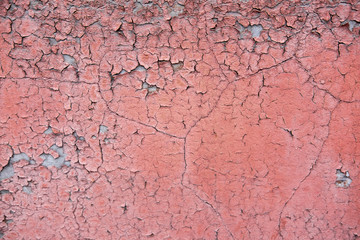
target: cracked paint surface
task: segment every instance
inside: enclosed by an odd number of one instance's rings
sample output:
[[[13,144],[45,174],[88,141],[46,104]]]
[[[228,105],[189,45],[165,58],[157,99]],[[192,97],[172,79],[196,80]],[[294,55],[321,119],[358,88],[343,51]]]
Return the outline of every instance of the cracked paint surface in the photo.
[[[194,1],[178,0],[142,1],[72,0],[56,1],[2,0],[0,7],[0,238],[7,239],[316,239],[357,239],[360,235],[359,169],[360,153],[360,3],[356,1]]]

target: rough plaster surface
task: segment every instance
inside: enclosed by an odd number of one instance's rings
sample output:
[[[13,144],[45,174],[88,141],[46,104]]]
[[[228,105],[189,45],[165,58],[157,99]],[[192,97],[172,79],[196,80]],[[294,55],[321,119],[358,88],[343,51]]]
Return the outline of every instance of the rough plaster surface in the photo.
[[[243,1],[161,0],[157,1],[63,0],[1,0],[0,8],[0,237],[7,239],[357,239],[360,234],[360,192],[359,177],[360,145],[360,3],[356,1]]]

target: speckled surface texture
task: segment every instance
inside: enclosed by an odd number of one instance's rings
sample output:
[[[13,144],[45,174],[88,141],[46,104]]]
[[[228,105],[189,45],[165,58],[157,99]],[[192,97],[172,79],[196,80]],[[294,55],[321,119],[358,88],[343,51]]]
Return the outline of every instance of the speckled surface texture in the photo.
[[[0,0],[0,238],[7,239],[272,239],[358,239],[360,235],[360,191],[359,178],[360,146],[360,3],[356,1],[209,1],[161,0],[157,1],[63,0]]]

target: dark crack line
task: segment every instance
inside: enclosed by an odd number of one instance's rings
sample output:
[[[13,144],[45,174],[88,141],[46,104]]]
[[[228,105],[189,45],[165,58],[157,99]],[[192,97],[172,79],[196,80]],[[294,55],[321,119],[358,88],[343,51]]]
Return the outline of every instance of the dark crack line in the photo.
[[[230,230],[229,230],[227,225],[223,219],[221,214],[220,213],[212,204],[207,201],[203,199],[197,194],[196,194],[195,190],[187,186],[182,184],[183,187],[190,190],[197,198],[207,206],[217,215],[220,220],[222,225],[230,235],[232,239],[236,239]]]
[[[288,61],[292,59],[293,59],[293,57],[289,57],[291,58],[288,58],[272,66],[266,68],[262,68],[257,71],[254,73],[248,74],[249,78],[250,77],[257,75],[259,73],[263,72],[263,71],[278,67],[279,66]]]
[[[154,126],[141,122],[137,121],[133,119],[131,119],[117,113],[118,112],[113,111],[106,105],[108,110],[112,113],[116,115],[121,118],[131,122],[133,122],[140,125],[154,129],[157,132],[168,136],[171,137],[184,140],[185,138],[186,137],[177,136],[166,132],[158,129]]]
[[[219,95],[217,100],[213,108],[209,111],[207,115],[205,116],[200,117],[190,128],[186,134],[185,138],[184,139],[184,148],[183,146],[184,154],[184,170],[181,177],[181,185],[189,189],[203,202],[212,209],[221,220],[223,225],[226,229],[233,239],[235,239],[234,236],[225,223],[220,213],[216,210],[212,204],[202,199],[197,195],[193,189],[185,185],[184,184],[184,177],[187,171],[188,163],[187,164],[186,151],[187,137],[188,137],[193,128],[195,128],[198,123],[202,120],[209,117],[214,110],[216,109],[223,94],[229,87],[231,84],[235,84],[236,80],[234,81],[228,82],[228,83],[224,89],[223,89]],[[292,59],[293,58],[289,58],[275,65],[268,68],[261,69],[255,73],[254,74],[246,75],[248,76],[252,76],[257,74],[263,71],[264,70],[270,69],[278,66]],[[241,78],[245,80],[246,77]],[[223,71],[221,72],[226,76]],[[285,203],[287,204],[289,200]],[[284,209],[286,205],[282,208]]]
[[[281,232],[281,221],[284,209],[287,207],[288,203],[292,200],[295,195],[297,191],[301,187],[302,183],[306,181],[306,180],[311,174],[313,170],[316,166],[322,152],[325,144],[328,139],[330,132],[330,125],[332,113],[334,112],[336,108],[339,104],[337,104],[335,108],[331,111],[330,118],[328,125],[329,129],[328,128],[328,133],[326,138],[323,142],[321,146],[320,151],[315,160],[311,165],[309,171],[306,176],[302,179],[298,185],[294,190],[291,195],[288,199],[284,204],[281,210],[278,221],[278,232],[281,238],[284,239],[284,237]]]
[[[187,170],[187,166],[188,166],[186,158],[186,138],[184,139],[183,152],[184,168],[184,170],[181,177],[181,185],[185,186],[184,185],[183,182],[185,174],[186,174]]]
[[[187,165],[186,150],[187,138],[189,135],[192,129],[195,128],[198,123],[202,120],[209,117],[213,111],[217,108],[219,102],[223,94],[233,82],[229,82],[226,87],[222,90],[213,108],[209,111],[207,115],[201,117],[191,126],[184,139],[184,144],[183,148],[184,152],[184,170],[182,174],[181,181],[181,185],[186,188],[190,190],[194,195],[206,205],[211,208],[214,213],[219,217],[222,224],[233,239],[235,239],[234,235],[232,233],[228,228],[221,215],[217,209],[210,203],[208,201],[204,200],[199,196],[197,195],[195,190],[184,184],[184,177],[187,171],[187,169],[188,163]]]
[[[221,215],[217,209],[210,203],[207,201],[203,199],[195,193],[194,193],[197,198],[202,201],[205,205],[209,206],[212,210],[220,219],[222,224],[230,235],[232,239],[235,239],[234,235],[232,233],[228,228],[226,223],[224,221]]]

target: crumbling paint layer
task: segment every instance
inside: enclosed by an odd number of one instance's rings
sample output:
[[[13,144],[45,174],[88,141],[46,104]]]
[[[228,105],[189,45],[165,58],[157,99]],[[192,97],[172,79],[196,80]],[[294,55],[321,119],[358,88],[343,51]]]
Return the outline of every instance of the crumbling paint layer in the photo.
[[[0,238],[7,239],[304,239],[357,239],[360,235],[359,169],[360,110],[360,4],[355,1],[170,1],[76,1],[16,1],[2,0],[0,7]]]

